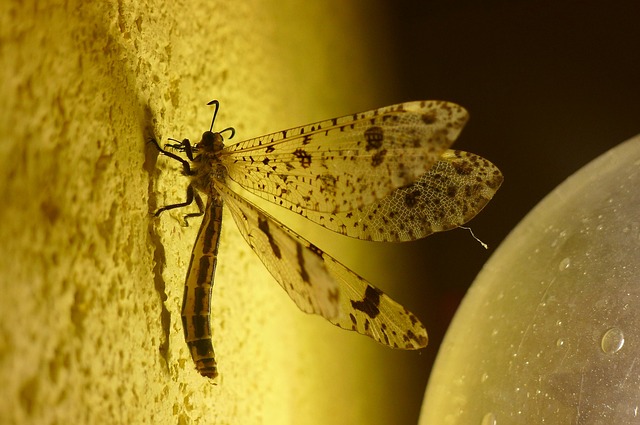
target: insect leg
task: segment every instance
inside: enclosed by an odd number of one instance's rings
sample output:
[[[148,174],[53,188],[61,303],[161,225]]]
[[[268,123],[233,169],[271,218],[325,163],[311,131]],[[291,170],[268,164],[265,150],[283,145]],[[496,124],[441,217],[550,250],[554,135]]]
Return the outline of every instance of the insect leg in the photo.
[[[190,167],[190,163],[186,160],[175,154],[169,151],[162,148],[155,139],[151,138],[149,142],[154,144],[157,150],[163,154],[181,163],[183,167],[183,171],[185,175],[194,175]],[[185,151],[190,160],[193,160],[192,150],[189,141],[186,139],[178,145],[167,145],[168,147],[180,149]]]

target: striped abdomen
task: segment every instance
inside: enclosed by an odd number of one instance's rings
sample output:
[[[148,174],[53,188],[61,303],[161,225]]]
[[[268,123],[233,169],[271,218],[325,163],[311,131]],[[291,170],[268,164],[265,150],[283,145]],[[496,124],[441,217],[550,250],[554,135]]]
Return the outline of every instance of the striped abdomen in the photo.
[[[217,375],[217,370],[210,329],[211,295],[216,264],[222,217],[222,200],[215,194],[210,194],[195,244],[192,252],[189,269],[186,278],[182,310],[182,321],[186,341],[197,369],[202,375],[214,379]]]

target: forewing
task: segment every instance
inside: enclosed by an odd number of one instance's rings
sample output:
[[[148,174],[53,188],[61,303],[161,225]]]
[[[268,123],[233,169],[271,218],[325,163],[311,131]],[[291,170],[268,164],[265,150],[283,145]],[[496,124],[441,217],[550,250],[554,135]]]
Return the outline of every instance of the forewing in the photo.
[[[332,214],[309,211],[301,212],[305,217],[329,229],[354,238],[374,241],[397,242],[420,239],[433,233],[449,230],[460,226],[473,218],[491,199],[502,183],[503,177],[498,168],[489,161],[477,155],[463,151],[447,150],[428,172],[419,177],[414,183],[396,190],[382,200],[353,211]]]
[[[394,348],[415,349],[427,346],[427,331],[415,316],[382,292],[348,269],[333,258],[282,224],[277,222],[267,213],[246,201],[225,186],[215,185],[232,214],[243,236],[278,282],[302,311],[320,315],[341,328],[355,331],[368,336],[381,343]]]
[[[220,154],[220,160],[228,172],[228,177],[256,195],[294,211],[309,210],[328,212],[352,211],[382,199],[395,189],[412,183],[431,168],[441,155],[454,141],[467,119],[467,112],[458,105],[442,101],[420,101],[400,104],[308,125],[248,140],[225,148]]]

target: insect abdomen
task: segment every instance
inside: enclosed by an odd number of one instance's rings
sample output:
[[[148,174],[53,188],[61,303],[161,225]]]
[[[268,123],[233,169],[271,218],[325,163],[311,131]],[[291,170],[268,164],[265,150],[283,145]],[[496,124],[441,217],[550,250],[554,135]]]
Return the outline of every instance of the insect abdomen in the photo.
[[[217,369],[212,342],[212,335],[210,327],[210,302],[216,265],[222,215],[222,202],[214,195],[210,195],[205,209],[202,223],[192,253],[191,260],[185,284],[182,312],[182,319],[186,342],[197,369],[205,377],[213,378],[217,377]]]

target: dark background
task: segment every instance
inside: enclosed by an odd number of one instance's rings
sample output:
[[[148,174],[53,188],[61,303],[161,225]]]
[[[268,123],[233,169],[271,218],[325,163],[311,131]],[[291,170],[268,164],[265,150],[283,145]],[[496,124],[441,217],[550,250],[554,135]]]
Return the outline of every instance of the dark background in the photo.
[[[385,6],[390,28],[370,28],[369,31],[383,31],[393,38],[396,85],[384,104],[421,99],[444,99],[463,105],[472,117],[453,147],[480,154],[498,165],[506,179],[492,202],[470,224],[477,236],[490,245],[490,251],[483,250],[466,231],[454,230],[412,243],[393,245],[393,257],[404,264],[397,270],[414,296],[400,300],[421,318],[429,331],[430,345],[415,361],[419,363],[415,370],[424,370],[424,376],[416,376],[416,384],[423,388],[442,337],[465,292],[492,252],[525,215],[547,194],[569,176],[596,157],[640,132],[640,2],[627,1],[394,1]],[[421,388],[415,389],[416,406],[421,404]]]

